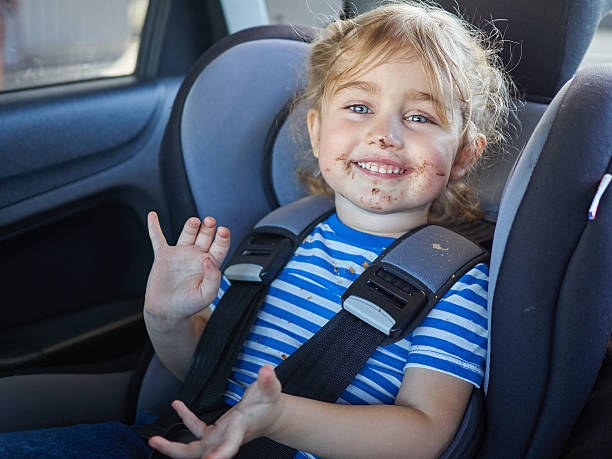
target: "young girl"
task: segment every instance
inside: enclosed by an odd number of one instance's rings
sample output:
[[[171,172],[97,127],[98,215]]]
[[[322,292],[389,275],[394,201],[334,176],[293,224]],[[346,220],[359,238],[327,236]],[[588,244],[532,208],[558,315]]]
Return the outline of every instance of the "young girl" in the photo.
[[[479,265],[461,278],[410,337],[391,345],[378,348],[335,405],[284,394],[273,367],[293,352],[340,310],[340,297],[349,284],[397,237],[427,222],[445,223],[478,217],[477,205],[463,179],[489,144],[500,142],[509,107],[508,84],[492,53],[482,46],[480,36],[455,16],[431,5],[407,3],[384,6],[353,19],[331,23],[312,46],[308,85],[301,100],[309,104],[307,125],[317,169],[306,177],[313,188],[332,190],[337,212],[315,227],[271,286],[265,302],[236,363],[226,391],[226,402],[234,406],[215,424],[207,427],[178,400],[172,405],[198,440],[186,445],[153,436],[149,445],[172,457],[232,457],[245,442],[263,436],[300,450],[297,456],[350,457],[438,456],[454,436],[474,386],[483,383],[487,336],[487,266]],[[168,368],[178,376],[184,378],[199,337],[211,313],[210,305],[228,286],[218,269],[229,249],[229,229],[217,226],[213,218],[187,220],[176,247],[167,246],[155,213],[150,213],[148,226],[156,257],[146,292],[145,318],[156,352]]]

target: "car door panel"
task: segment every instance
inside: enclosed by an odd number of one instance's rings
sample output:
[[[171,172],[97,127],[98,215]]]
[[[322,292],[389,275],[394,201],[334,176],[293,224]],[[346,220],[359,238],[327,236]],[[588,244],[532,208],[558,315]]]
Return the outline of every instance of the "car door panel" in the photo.
[[[65,97],[41,97],[33,102],[5,104],[0,111],[0,142],[3,168],[0,172],[0,208],[86,176],[119,163],[137,152],[142,139],[151,135],[151,129],[155,129],[155,114],[163,100],[161,86],[154,83],[128,84],[122,87],[109,89],[99,89]]]
[[[153,259],[147,235],[145,221],[147,210],[158,209],[163,215],[165,206],[159,182],[158,161],[159,146],[180,78],[166,78],[156,81],[97,88],[88,93],[22,103],[11,102],[0,108],[0,155],[3,165],[0,175],[0,281],[4,295],[0,307],[3,318],[0,327],[0,374],[30,371],[34,368],[101,362],[132,356],[136,359],[146,339],[142,318],[142,304],[147,275]]]

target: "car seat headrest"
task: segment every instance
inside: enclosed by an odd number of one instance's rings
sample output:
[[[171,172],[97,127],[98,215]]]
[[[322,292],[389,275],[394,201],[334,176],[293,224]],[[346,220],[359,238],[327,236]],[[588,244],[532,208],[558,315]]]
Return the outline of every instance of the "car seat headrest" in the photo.
[[[532,0],[489,0],[485,3],[480,0],[462,0],[457,7],[457,0],[440,0],[440,4],[449,11],[459,11],[463,17],[485,31],[491,31],[491,22],[502,32],[504,43],[502,54],[503,62],[520,90],[524,91],[527,100],[548,103],[560,89],[575,73],[591,40],[593,34],[601,19],[612,7],[610,0],[540,0],[536,2]]]
[[[289,114],[282,112],[271,129],[268,138],[269,143],[266,148],[267,161],[270,165],[266,168],[270,176],[266,181],[272,185],[268,188],[273,195],[268,198],[275,205],[282,205],[292,202],[309,193],[306,184],[298,177],[298,170],[303,164],[304,156],[312,154],[308,137],[306,125],[306,107],[302,105],[294,108]],[[272,131],[277,128],[276,134]]]
[[[268,165],[264,159],[267,137],[279,112],[292,100],[304,73],[304,61],[309,48],[306,42],[314,31],[286,26],[265,26],[246,30],[220,40],[203,55],[189,72],[177,94],[160,153],[160,166],[163,186],[168,200],[172,231],[175,238],[187,217],[213,215],[221,224],[232,228],[232,238],[237,242],[261,218],[276,206],[270,198]]]

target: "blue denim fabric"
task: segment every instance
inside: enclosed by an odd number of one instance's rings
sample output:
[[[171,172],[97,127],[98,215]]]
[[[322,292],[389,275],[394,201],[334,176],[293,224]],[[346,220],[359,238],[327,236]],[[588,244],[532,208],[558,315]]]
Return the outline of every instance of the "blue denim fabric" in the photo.
[[[147,458],[151,451],[148,446],[130,427],[118,422],[109,422],[100,424],[82,424],[66,427],[33,430],[0,434],[0,457],[16,459],[27,458],[108,458],[118,459]]]

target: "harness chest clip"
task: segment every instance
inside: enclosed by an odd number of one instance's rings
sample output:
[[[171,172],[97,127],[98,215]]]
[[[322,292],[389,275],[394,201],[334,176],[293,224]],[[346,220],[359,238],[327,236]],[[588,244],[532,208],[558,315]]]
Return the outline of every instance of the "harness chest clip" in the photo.
[[[277,275],[292,256],[294,249],[294,243],[290,238],[272,233],[257,233],[249,236],[243,240],[230,260],[223,274],[231,281],[243,281],[269,284]]]
[[[424,289],[415,286],[416,282],[394,267],[385,263],[375,263],[364,271],[342,296],[342,307],[349,312],[387,335],[391,342],[396,341],[405,336],[405,332],[419,312],[426,306],[428,299]]]

